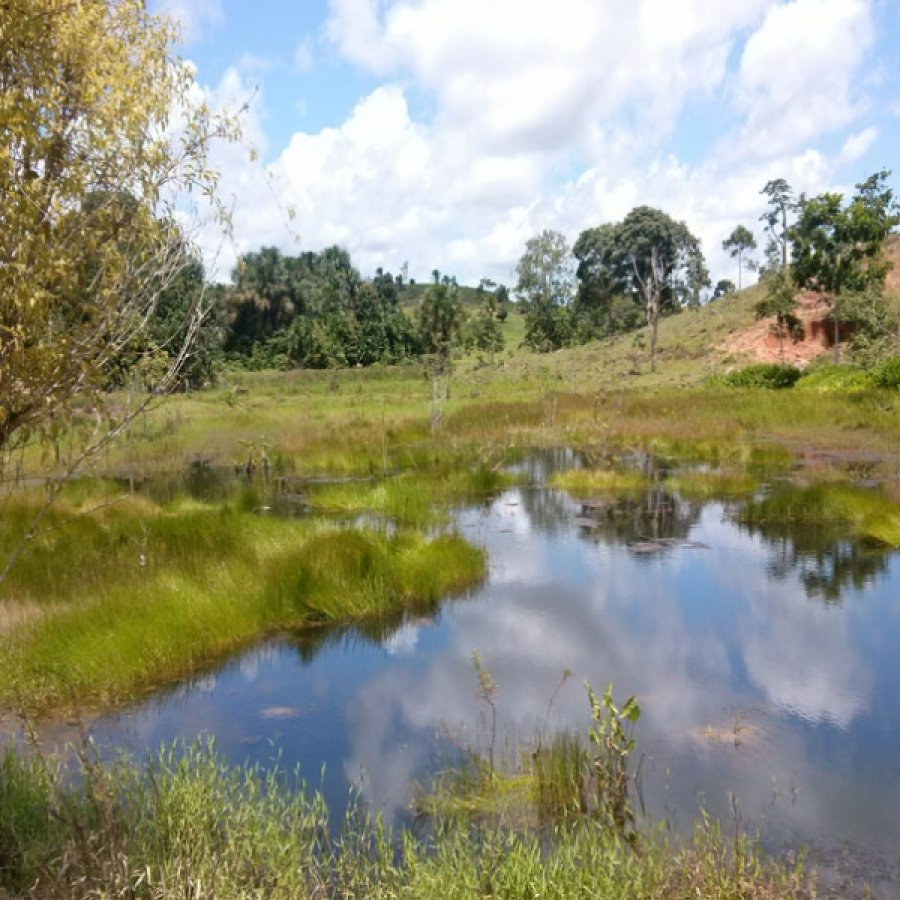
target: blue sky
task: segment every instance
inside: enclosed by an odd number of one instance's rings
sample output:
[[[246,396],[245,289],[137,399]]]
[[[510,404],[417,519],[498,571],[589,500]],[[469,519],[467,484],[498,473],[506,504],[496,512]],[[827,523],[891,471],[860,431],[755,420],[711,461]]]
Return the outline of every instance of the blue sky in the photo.
[[[799,191],[847,190],[876,169],[900,167],[900,5],[893,0],[473,0],[255,0],[157,0],[183,24],[182,55],[197,66],[197,80],[214,104],[234,108],[252,98],[243,131],[261,153],[255,162],[239,147],[217,153],[223,192],[233,204],[235,238],[218,260],[218,278],[226,277],[237,254],[270,243],[289,251],[342,244],[367,275],[380,265],[395,272],[405,262],[421,278],[436,267],[472,284],[484,275],[510,283],[526,239],[547,227],[562,231],[572,242],[583,228],[623,217],[634,204],[653,204],[684,220],[702,238],[714,278],[735,276],[720,243],[739,221],[754,229],[761,243],[759,190],[769,178],[784,177]]]

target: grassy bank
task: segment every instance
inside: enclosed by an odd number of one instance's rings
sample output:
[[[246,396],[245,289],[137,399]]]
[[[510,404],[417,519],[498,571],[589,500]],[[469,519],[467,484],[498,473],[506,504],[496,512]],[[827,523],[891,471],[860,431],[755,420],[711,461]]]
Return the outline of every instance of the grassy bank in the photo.
[[[228,504],[204,504],[182,499],[162,505],[130,495],[111,502],[93,497],[63,499],[53,507],[40,535],[9,574],[0,603],[0,705],[40,709],[73,704],[120,701],[151,684],[178,677],[267,631],[396,617],[405,610],[431,608],[442,596],[462,590],[483,577],[485,554],[452,534],[429,539],[415,531],[391,535],[379,530],[343,530],[320,522],[284,520],[255,512],[253,495]],[[0,552],[7,553],[39,500],[27,497],[10,502],[0,525]]]
[[[650,826],[638,839],[625,840],[602,820],[574,814],[553,831],[480,824],[474,819],[437,820],[430,839],[417,838],[407,831],[392,835],[363,814],[350,814],[343,828],[334,829],[321,798],[297,788],[284,773],[227,767],[208,745],[165,750],[145,769],[129,761],[104,767],[83,758],[81,778],[62,780],[58,769],[8,752],[0,757],[0,895],[64,898],[128,896],[154,898],[326,898],[560,898],[633,898],[779,900],[814,897],[812,883],[800,869],[768,859],[745,837],[724,837],[715,827],[702,823],[687,842],[668,842],[661,827]]]
[[[847,537],[862,537],[871,541],[892,546],[900,546],[900,503],[879,491],[859,488],[840,483],[832,484],[824,483],[797,490],[781,488],[759,501],[748,504],[741,514],[742,521],[752,525],[792,523],[841,526]]]

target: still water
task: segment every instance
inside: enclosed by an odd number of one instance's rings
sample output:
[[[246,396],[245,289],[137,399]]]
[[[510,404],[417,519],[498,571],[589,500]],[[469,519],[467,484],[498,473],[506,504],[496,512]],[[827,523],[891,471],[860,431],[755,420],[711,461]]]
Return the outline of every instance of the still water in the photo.
[[[478,699],[471,655],[476,649],[498,684],[496,699],[503,738],[529,738],[542,724],[585,730],[589,717],[583,681],[600,690],[611,680],[618,698],[635,693],[644,711],[636,733],[644,760],[643,793],[648,811],[685,830],[701,805],[729,822],[736,808],[747,827],[763,826],[770,842],[804,842],[826,858],[840,852],[856,857],[867,871],[896,876],[900,833],[900,557],[850,542],[834,530],[750,529],[737,523],[738,505],[690,503],[662,490],[586,507],[543,485],[538,464],[534,483],[458,512],[457,528],[490,554],[487,582],[467,595],[447,601],[433,617],[413,620],[374,638],[351,630],[270,639],[178,687],[93,725],[95,740],[144,752],[174,739],[214,736],[219,751],[231,761],[298,766],[308,784],[323,790],[333,809],[342,809],[351,790],[394,822],[406,816],[413,782],[428,777],[460,743],[485,745],[483,706]],[[571,672],[548,712],[548,704],[565,671]]]

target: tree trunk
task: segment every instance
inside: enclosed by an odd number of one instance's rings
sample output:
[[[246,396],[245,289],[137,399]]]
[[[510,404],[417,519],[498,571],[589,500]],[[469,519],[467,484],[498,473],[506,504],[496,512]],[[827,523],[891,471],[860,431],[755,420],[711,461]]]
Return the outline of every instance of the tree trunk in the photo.
[[[835,296],[832,307],[832,313],[834,325],[834,334],[833,361],[835,365],[840,365],[840,332],[839,309],[837,296]]]

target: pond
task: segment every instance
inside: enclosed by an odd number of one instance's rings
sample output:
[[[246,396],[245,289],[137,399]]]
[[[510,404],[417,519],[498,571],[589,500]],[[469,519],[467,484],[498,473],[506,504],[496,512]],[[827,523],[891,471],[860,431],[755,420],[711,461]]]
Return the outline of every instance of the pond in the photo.
[[[741,526],[735,504],[688,502],[661,488],[586,506],[542,484],[546,460],[529,464],[534,483],[458,511],[457,528],[490,554],[487,582],[470,594],[445,603],[432,618],[410,620],[380,636],[344,630],[269,639],[183,684],[93,724],[93,734],[100,747],[123,746],[142,752],[174,739],[213,735],[219,751],[231,761],[298,766],[308,784],[323,790],[333,811],[343,809],[351,790],[393,822],[407,817],[413,784],[445,763],[454,746],[485,745],[484,705],[477,697],[472,655],[476,649],[496,681],[501,746],[508,740],[527,739],[545,724],[584,731],[590,719],[583,681],[601,690],[611,681],[618,697],[636,694],[644,712],[636,732],[643,757],[643,796],[648,813],[688,829],[701,805],[728,823],[736,811],[747,828],[763,827],[769,844],[802,843],[816,850],[819,860],[853,859],[873,878],[899,878],[900,814],[900,557],[841,537],[831,529]]]

